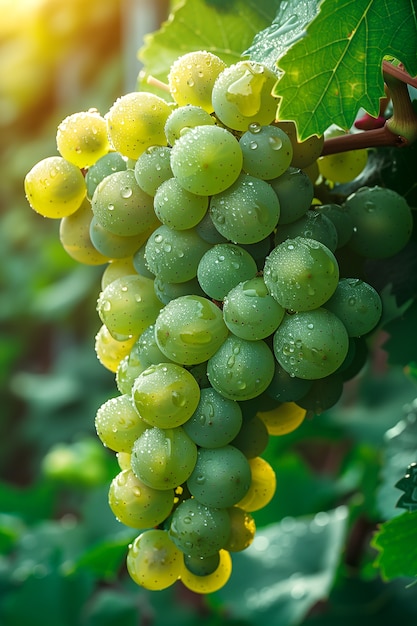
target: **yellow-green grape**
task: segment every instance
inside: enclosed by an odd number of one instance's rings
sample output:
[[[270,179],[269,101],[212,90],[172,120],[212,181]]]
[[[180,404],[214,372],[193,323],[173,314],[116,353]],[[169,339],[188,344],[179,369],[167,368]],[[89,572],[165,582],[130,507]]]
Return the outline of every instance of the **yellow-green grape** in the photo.
[[[131,469],[131,454],[127,452],[118,452],[116,455],[117,461],[119,466],[121,470],[126,470]]]
[[[131,349],[137,338],[134,336],[120,341],[114,338],[110,333],[107,327],[103,324],[96,335],[95,340],[95,349],[98,360],[105,368],[114,373],[116,373],[120,363],[130,352]]]
[[[238,506],[228,508],[231,524],[231,531],[228,540],[224,546],[224,549],[231,552],[237,552],[245,550],[253,541],[256,531],[256,526],[255,521],[252,515]]]
[[[110,449],[117,452],[130,452],[136,440],[149,426],[140,416],[136,410],[130,395],[125,394],[109,399],[100,406],[96,413],[95,422],[96,433],[104,445]]]
[[[118,278],[129,275],[133,275],[137,274],[133,264],[133,256],[128,256],[118,259],[113,259],[109,262],[104,270],[101,281],[101,287],[103,291],[107,286],[109,284]]]
[[[291,166],[294,167],[304,169],[315,163],[321,154],[324,142],[324,136],[313,135],[303,141],[299,141],[297,135],[297,129],[295,123],[292,121],[279,121],[275,124],[286,133],[290,139],[293,147],[293,153],[291,162]]]
[[[177,581],[184,569],[183,557],[182,553],[174,544],[166,531],[158,529],[149,529],[140,534],[129,547],[129,551],[127,557],[127,567],[129,574],[135,583],[146,589],[155,591],[168,588]]]
[[[213,573],[206,575],[195,575],[184,566],[180,574],[180,578],[185,587],[196,593],[207,594],[212,593],[222,588],[229,580],[232,570],[232,560],[230,554],[227,550],[223,549],[219,552],[220,558],[219,565]]]
[[[218,75],[226,68],[226,64],[215,54],[205,51],[193,51],[183,55],[176,60],[171,67],[168,76],[168,82],[171,94],[174,100],[178,105],[183,106],[188,104],[198,106],[209,113],[213,113],[212,96],[212,92],[213,86]]]
[[[80,168],[86,168],[92,165],[100,158],[109,152],[110,148],[107,132],[107,125],[105,119],[101,116],[97,110],[92,109],[86,112],[79,112],[68,116],[59,124],[56,137],[57,147],[60,154],[67,160]]]
[[[264,65],[254,61],[244,60],[226,68],[218,77],[213,88],[212,97],[214,112],[223,124],[232,129],[242,131],[247,131],[251,123],[266,125],[270,124],[275,118],[278,100],[272,96],[272,90],[277,80],[276,75]]]
[[[251,472],[251,483],[249,489],[246,494],[237,504],[237,506],[248,512],[253,512],[264,508],[272,499],[275,493],[276,487],[276,476],[274,470],[266,460],[261,457],[256,457],[248,460]]]
[[[270,435],[284,435],[292,432],[300,426],[303,422],[307,412],[302,408],[293,402],[284,402],[270,411],[261,411],[257,413],[258,417],[264,422]]]
[[[89,201],[85,198],[79,208],[72,214],[61,219],[59,231],[59,236],[61,243],[67,254],[80,263],[88,265],[101,265],[107,263],[109,259],[95,248],[90,237],[90,226],[93,215]]]
[[[86,186],[83,174],[79,168],[60,156],[52,156],[39,161],[26,175],[24,182],[26,197],[32,209],[42,216],[55,219],[65,217],[75,212],[80,206],[86,194]]]
[[[142,529],[154,527],[163,522],[170,514],[174,504],[174,489],[161,490],[157,490],[150,487],[137,478],[131,469],[127,469],[120,472],[111,482],[108,496],[110,508],[118,520],[125,525],[134,528]]]
[[[194,105],[186,105],[174,109],[171,113],[165,125],[165,132],[168,143],[172,146],[181,135],[185,129],[194,127],[200,125],[215,125],[215,118],[202,108]]]
[[[89,234],[94,247],[103,255],[111,259],[121,259],[135,254],[140,247],[146,242],[149,233],[141,233],[137,235],[127,236],[117,235],[104,228],[97,220],[95,216],[92,217]]]
[[[167,145],[164,129],[165,123],[172,109],[166,101],[152,93],[144,92],[132,92],[122,96],[116,100],[105,117],[107,122],[109,136],[114,148],[126,157],[136,160],[148,147],[155,145]]]
[[[327,155],[319,158],[317,162],[320,173],[324,178],[336,183],[346,183],[356,178],[363,170],[367,164],[368,154],[367,149],[358,149]],[[347,134],[342,130],[337,128],[333,128],[324,134],[326,139],[334,137],[341,136]]]

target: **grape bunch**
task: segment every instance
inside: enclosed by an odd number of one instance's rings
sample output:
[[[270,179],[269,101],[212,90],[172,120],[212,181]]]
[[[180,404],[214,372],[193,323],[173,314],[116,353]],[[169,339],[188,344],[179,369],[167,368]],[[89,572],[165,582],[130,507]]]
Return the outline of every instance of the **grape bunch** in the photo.
[[[70,115],[57,128],[58,155],[39,161],[25,177],[26,198],[33,209],[45,217],[60,219],[59,235],[63,248],[79,263],[104,266],[97,305],[101,326],[94,341],[100,363],[115,374],[117,394],[98,408],[94,423],[102,444],[117,454],[120,470],[109,486],[109,506],[121,523],[139,531],[127,553],[127,568],[134,582],[152,591],[166,588],[179,579],[192,591],[209,594],[225,585],[231,573],[231,553],[247,549],[256,534],[254,513],[272,501],[277,481],[271,465],[262,457],[270,436],[282,436],[299,427],[307,415],[319,414],[339,401],[346,381],[357,375],[367,360],[366,338],[378,325],[382,312],[382,299],[374,287],[339,261],[351,256],[376,259],[396,254],[408,243],[412,228],[412,214],[405,200],[394,191],[379,187],[363,187],[340,204],[322,204],[313,197],[323,139],[315,136],[299,143],[293,122],[275,120],[276,99],[270,94],[277,77],[260,63],[245,60],[227,67],[220,58],[203,50],[182,55],[169,69],[167,98],[143,90],[122,95],[104,116],[94,109]]]

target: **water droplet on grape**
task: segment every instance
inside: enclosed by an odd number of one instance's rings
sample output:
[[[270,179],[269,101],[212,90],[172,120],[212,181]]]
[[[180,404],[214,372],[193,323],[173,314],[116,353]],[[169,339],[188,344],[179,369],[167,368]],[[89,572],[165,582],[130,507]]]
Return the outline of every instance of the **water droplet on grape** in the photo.
[[[251,141],[249,144],[250,149],[252,150],[256,150],[258,147],[258,145],[256,141]]]
[[[276,151],[281,149],[283,145],[283,144],[282,140],[278,137],[271,136],[270,138],[269,136],[268,142],[272,150]]]
[[[259,123],[255,122],[250,124],[249,125],[248,129],[251,133],[255,134],[259,133],[261,130],[261,126]]]

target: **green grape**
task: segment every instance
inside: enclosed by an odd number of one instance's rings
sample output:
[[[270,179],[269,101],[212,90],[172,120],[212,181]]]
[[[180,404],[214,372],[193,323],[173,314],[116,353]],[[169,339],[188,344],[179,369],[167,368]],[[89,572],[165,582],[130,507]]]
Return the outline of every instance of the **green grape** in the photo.
[[[191,104],[200,107],[209,113],[213,113],[212,98],[211,100],[213,85],[218,75],[225,69],[226,65],[223,60],[213,53],[206,51],[193,51],[180,56],[171,66],[168,76],[168,81],[170,92],[174,100],[178,105],[183,106]]]
[[[170,283],[163,281],[158,275],[154,280],[154,284],[155,292],[159,300],[165,305],[177,298],[187,295],[195,295],[204,297],[205,293],[200,286],[196,277],[184,282],[178,283]]]
[[[271,381],[274,373],[274,357],[268,345],[262,340],[250,341],[231,335],[224,342],[207,364],[207,375],[212,386],[221,394],[228,398],[239,401],[251,399],[259,395],[267,388]]]
[[[95,347],[96,355],[100,363],[109,370],[113,372],[116,372],[122,359],[124,359],[129,353],[135,340],[134,337],[123,340],[119,340],[113,337],[105,325],[102,325],[96,335],[95,340]]]
[[[226,584],[230,577],[232,570],[232,562],[230,554],[227,550],[220,550],[219,555],[220,559],[219,564],[216,570],[210,574],[204,575],[197,575],[193,573],[185,567],[180,576],[180,579],[186,588],[195,593],[209,594],[219,590]]]
[[[80,207],[72,214],[61,219],[59,229],[59,237],[62,246],[69,256],[80,263],[88,265],[100,265],[108,262],[108,257],[104,255],[96,249],[91,240],[90,233],[90,226],[93,216],[90,203],[85,198]]]
[[[172,540],[184,554],[194,557],[207,557],[217,553],[224,545],[230,536],[231,524],[227,510],[204,505],[194,498],[189,498],[180,503],[172,515],[169,533]]]
[[[176,363],[158,363],[147,368],[136,378],[132,390],[132,395],[135,406],[140,415],[148,424],[162,428],[173,428],[181,425],[190,418],[197,406],[200,398],[200,390],[197,382],[189,371]]]
[[[341,397],[343,390],[343,376],[337,371],[330,375],[313,381],[309,390],[305,396],[297,400],[297,404],[301,407],[318,415],[329,409],[335,405]]]
[[[353,232],[353,223],[352,218],[348,210],[343,206],[333,203],[328,203],[330,204],[318,205],[313,206],[315,211],[328,217],[333,223],[337,232],[337,248],[340,248],[346,245],[349,241]]]
[[[272,246],[271,237],[269,236],[259,241],[249,244],[240,244],[242,248],[248,252],[254,259],[257,265],[259,271],[263,271],[264,262],[265,258],[271,250]]]
[[[140,373],[147,368],[139,362],[134,363],[130,361],[129,354],[122,359],[120,361],[117,367],[116,374],[116,382],[117,388],[121,394],[130,394],[135,380]]]
[[[131,397],[127,393],[119,396],[111,398],[102,404],[97,411],[95,419],[95,426],[97,434],[104,445],[114,451],[119,452],[130,452],[135,440],[150,426],[139,415],[133,404]]]
[[[57,147],[59,152],[63,158],[81,168],[86,168],[91,166],[99,159],[109,152],[110,148],[107,132],[107,126],[106,121],[95,108],[85,112],[78,112],[68,116],[58,125],[56,137]]]
[[[181,426],[169,429],[162,429],[155,427],[147,429],[136,441],[132,448],[131,459],[131,466],[134,473],[140,480],[152,488],[161,490],[174,489],[185,482],[191,474],[197,461],[197,445],[190,439]]]
[[[256,277],[240,283],[228,292],[223,302],[223,316],[225,324],[234,335],[249,340],[257,340],[266,338],[276,330],[284,317],[285,310],[269,293],[262,277]]]
[[[111,481],[108,498],[110,507],[117,519],[122,523],[127,526],[139,529],[143,529],[156,526],[164,521],[170,514],[174,505],[174,493],[173,489],[163,490],[154,489],[148,486],[138,479],[130,468],[122,471]]]
[[[412,213],[405,199],[392,189],[376,186],[374,187],[363,187],[349,196],[343,204],[350,214],[353,222],[353,232],[349,244],[349,249],[364,257],[375,259],[390,257],[399,252],[409,241],[413,227],[413,220]]]
[[[235,243],[248,244],[258,242],[267,237],[274,229],[278,221],[280,213],[279,199],[269,184],[265,181],[246,174],[241,174],[231,186],[221,193],[215,195],[211,198],[209,210],[214,224],[219,232],[225,237]]]
[[[184,568],[182,553],[171,540],[167,532],[163,530],[155,529],[148,529],[136,538],[130,546],[126,561],[129,574],[133,581],[143,588],[154,591],[168,588],[176,582],[180,576]]]
[[[147,238],[144,243],[136,251],[133,255],[133,264],[135,269],[137,273],[145,277],[155,279],[155,274],[149,270],[146,259],[145,254]]]
[[[262,454],[265,450],[269,441],[269,434],[265,424],[256,414],[255,416],[250,419],[245,419],[238,434],[230,443],[241,451],[248,458],[253,458]]]
[[[289,402],[295,402],[306,394],[313,382],[306,379],[302,379],[295,376],[291,375],[277,363],[275,369],[273,378],[266,391],[269,396],[280,403]]]
[[[197,277],[201,287],[210,298],[221,301],[233,287],[243,281],[254,278],[257,272],[257,266],[255,261],[251,255],[240,246],[230,243],[221,243],[215,245],[206,251],[199,262],[197,270]]]
[[[313,184],[308,176],[303,170],[293,167],[289,167],[283,174],[269,182],[276,194],[278,198],[280,206],[280,212],[279,225],[288,224],[302,217],[309,209],[313,200],[314,194],[314,189]]]
[[[110,333],[116,338],[122,338],[134,336],[138,336],[146,329],[148,325],[154,323],[162,305],[155,294],[152,280],[138,275],[130,275],[121,277],[112,282],[100,293],[97,304],[97,310],[102,323],[106,325]]]
[[[129,470],[131,469],[130,464],[130,457],[131,457],[130,453],[122,452],[120,452],[116,454],[117,461],[119,466],[121,470]]]
[[[238,177],[242,169],[243,157],[239,143],[232,133],[223,127],[202,125],[186,130],[175,143],[171,151],[171,167],[174,175],[185,189],[198,195],[209,196],[222,192],[230,186]]]
[[[288,434],[297,429],[304,421],[307,411],[303,408],[293,402],[283,402],[273,409],[268,411],[259,411],[257,414],[259,418],[263,421],[267,428],[269,435],[276,436],[280,436]],[[311,384],[312,381],[307,381]]]
[[[135,356],[141,364],[145,365],[145,369],[151,365],[155,365],[166,362],[172,362],[160,349],[155,338],[155,325],[151,324],[142,333],[137,340],[134,346]]]
[[[129,275],[134,275],[137,273],[133,265],[132,257],[130,256],[117,259],[113,259],[108,262],[103,272],[101,280],[101,287],[103,291],[106,288],[108,284],[121,277]]]
[[[326,179],[338,183],[345,183],[351,181],[361,174],[367,164],[368,156],[368,151],[365,149],[358,149],[354,150],[350,150],[320,157],[317,162],[320,174]],[[347,134],[343,130],[333,127],[328,131],[326,131],[325,136],[326,139]]]
[[[339,278],[339,269],[337,261],[332,252],[322,243],[310,238],[298,236],[292,239],[288,239],[277,245],[265,260],[264,273],[264,281],[271,295],[286,309],[297,311],[303,311],[315,309],[327,301],[334,292],[337,286]]]
[[[284,131],[289,137],[291,141],[293,149],[293,155],[291,163],[292,167],[304,169],[316,162],[322,152],[324,141],[324,136],[313,135],[302,141],[298,140],[296,124],[292,121],[279,121],[275,124]]]
[[[149,195],[154,196],[159,186],[166,180],[172,177],[172,171],[170,162],[171,154],[170,148],[166,146],[150,146],[140,155],[135,164],[134,171],[138,185]]]
[[[309,238],[321,242],[330,250],[334,252],[338,246],[338,239],[337,230],[331,219],[324,214],[312,209],[306,212],[303,216],[288,224],[284,225],[278,225],[274,240],[276,246],[288,239],[292,239],[298,236]]]
[[[362,369],[366,365],[368,357],[368,347],[366,339],[362,337],[357,338],[351,338],[349,343],[350,359],[346,358],[338,370],[341,374],[345,382],[355,377]]]
[[[197,576],[206,576],[213,573],[218,567],[220,562],[220,556],[219,551],[206,557],[192,556],[184,554],[184,564],[187,570],[193,574]]]
[[[145,251],[146,262],[149,270],[163,281],[177,283],[183,282],[193,279],[197,274],[197,268],[201,258],[206,251],[210,248],[209,244],[202,240],[194,229],[189,229],[181,231],[174,230],[163,224],[155,230],[149,238],[146,244]]]
[[[172,146],[181,135],[185,129],[203,125],[215,125],[215,119],[206,110],[199,106],[187,104],[187,105],[178,107],[172,111],[165,124],[165,132],[168,143]]]
[[[128,158],[136,160],[149,147],[155,145],[166,146],[166,140],[164,130],[165,123],[171,111],[170,105],[160,97],[148,92],[132,92],[124,95],[117,99],[106,115],[109,137],[115,149]]]
[[[228,540],[224,546],[224,549],[231,552],[239,552],[244,550],[249,547],[253,541],[256,531],[255,521],[252,515],[248,512],[237,506],[228,508],[231,524],[231,531]]]
[[[257,123],[251,123],[249,128],[241,137],[239,141],[243,155],[243,170],[252,176],[267,180],[273,179],[284,173],[290,165],[293,152],[292,144],[287,134],[276,126],[271,125],[263,126]]]
[[[219,75],[213,87],[212,100],[215,114],[223,124],[232,129],[242,131],[247,131],[251,123],[257,123],[261,125],[269,125],[275,118],[277,107],[277,99],[272,96],[272,91],[277,79],[275,74],[265,66],[253,61],[245,60],[228,67]]]
[[[183,426],[184,430],[199,447],[216,448],[229,444],[238,434],[242,426],[242,412],[237,402],[224,397],[211,387],[201,389],[199,404],[191,417]]]
[[[97,252],[109,259],[123,259],[132,255],[143,245],[147,238],[148,233],[141,233],[137,235],[129,236],[124,236],[118,235],[108,230],[99,223],[93,214],[89,228],[89,236],[92,243]]]
[[[244,497],[236,503],[240,508],[248,512],[252,512],[257,511],[267,506],[274,496],[276,488],[276,476],[274,471],[270,464],[260,456],[248,460],[251,477],[250,487]]]
[[[274,335],[273,347],[275,356],[280,365],[291,375],[312,380],[325,377],[336,371],[343,362],[348,352],[349,340],[345,326],[339,318],[325,308],[317,308],[310,311],[305,311],[286,316]]]
[[[120,236],[132,236],[145,233],[159,224],[154,212],[152,197],[144,192],[137,183],[133,170],[117,171],[103,179],[96,188],[91,201],[92,209],[98,223],[111,232]]]
[[[119,153],[112,150],[97,160],[93,165],[89,167],[85,177],[85,179],[87,190],[87,197],[91,200],[92,197],[96,188],[101,181],[109,175],[117,171],[124,171],[127,167],[126,159]]]
[[[227,242],[227,238],[220,234],[220,233],[215,226],[209,211],[208,210],[202,219],[196,226],[195,230],[203,240],[211,244],[215,244],[220,243]]]
[[[375,328],[381,318],[382,312],[382,302],[378,293],[371,285],[360,279],[356,278],[341,278],[334,293],[328,301],[324,304],[325,308],[332,312],[339,317],[345,326],[349,336],[356,337],[367,334]]]
[[[36,163],[26,175],[24,181],[24,187],[27,200],[34,211],[45,217],[56,219],[68,216],[75,212],[81,205],[86,195],[86,187],[84,177],[80,169],[60,156],[50,156]]]
[[[209,202],[208,197],[194,194],[188,191],[181,186],[176,178],[170,178],[162,183],[158,188],[154,197],[154,207],[155,213],[159,220],[164,224],[175,230],[181,230],[193,228],[204,216],[208,208]]]
[[[188,489],[197,501],[206,506],[224,509],[235,504],[244,497],[250,487],[251,477],[249,462],[241,451],[229,444],[219,448],[199,448],[195,466],[187,482]]]
[[[193,365],[206,361],[216,352],[228,335],[228,331],[223,319],[221,310],[212,302],[206,298],[195,295],[185,295],[172,300],[160,311],[155,324],[155,338],[160,349],[168,358],[180,364]]]

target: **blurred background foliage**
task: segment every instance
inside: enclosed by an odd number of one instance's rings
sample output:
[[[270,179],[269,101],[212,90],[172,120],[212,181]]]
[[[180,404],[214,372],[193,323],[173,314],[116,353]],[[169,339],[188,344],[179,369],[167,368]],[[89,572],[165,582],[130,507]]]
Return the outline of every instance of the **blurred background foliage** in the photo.
[[[57,221],[44,219],[28,209],[23,190],[23,178],[36,161],[56,153],[55,134],[58,123],[70,113],[95,107],[104,114],[119,95],[135,88],[139,66],[136,55],[143,35],[156,29],[167,16],[170,2],[139,0],[0,0],[0,162],[1,166],[0,231],[0,622],[4,626],[127,626],[256,625],[267,622],[272,626],[349,624],[391,626],[396,618],[417,619],[416,591],[407,577],[384,584],[374,565],[376,551],[369,544],[378,523],[401,513],[395,506],[401,493],[394,487],[411,461],[417,461],[416,376],[415,305],[402,320],[397,306],[417,294],[416,281],[395,266],[385,273],[390,279],[385,300],[392,315],[391,340],[386,330],[373,339],[371,364],[346,388],[343,400],[333,410],[309,420],[293,434],[271,440],[265,454],[278,476],[278,492],[269,506],[255,515],[259,533],[251,555],[237,555],[234,574],[226,590],[205,599],[176,586],[168,591],[149,593],[135,587],[123,568],[127,544],[137,533],[117,523],[107,504],[108,483],[117,471],[114,455],[106,451],[95,435],[94,418],[97,408],[115,392],[114,376],[99,364],[94,353],[94,337],[100,325],[95,309],[102,268],[79,266],[60,248]],[[389,148],[371,159],[367,177],[381,171],[392,177],[392,161],[410,182],[410,155],[398,157]],[[398,301],[389,292],[393,281],[404,294]],[[415,262],[415,239],[408,264],[409,269]],[[391,342],[391,368],[384,348]],[[387,186],[399,185],[398,175]]]

